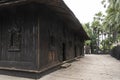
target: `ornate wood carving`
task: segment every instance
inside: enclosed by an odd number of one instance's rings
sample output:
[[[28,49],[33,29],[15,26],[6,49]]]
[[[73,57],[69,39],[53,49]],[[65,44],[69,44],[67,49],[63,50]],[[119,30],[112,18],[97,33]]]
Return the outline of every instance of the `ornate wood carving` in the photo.
[[[20,51],[21,45],[21,30],[22,29],[18,28],[15,24],[13,28],[12,26],[10,30],[9,28],[9,41],[8,48],[9,46],[8,50],[11,51]]]

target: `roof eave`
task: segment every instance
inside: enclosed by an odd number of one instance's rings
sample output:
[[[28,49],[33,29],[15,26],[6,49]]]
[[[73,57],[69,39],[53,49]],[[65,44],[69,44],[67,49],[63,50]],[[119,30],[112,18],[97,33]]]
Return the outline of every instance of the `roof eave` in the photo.
[[[52,0],[54,1],[50,0],[13,0],[15,1],[11,1],[4,3],[0,4],[0,7],[4,7],[18,5],[29,3],[33,2],[38,3],[44,4],[48,6],[50,7],[48,8],[50,8],[56,12],[57,15],[57,12],[59,16],[60,15],[64,16],[64,18],[69,19],[72,23],[73,21],[74,26],[73,29],[74,27],[74,31],[75,29],[78,33],[83,35],[84,36],[84,40],[89,40],[90,39],[83,28],[81,24],[74,14],[73,13],[66,5],[63,1],[64,0]]]

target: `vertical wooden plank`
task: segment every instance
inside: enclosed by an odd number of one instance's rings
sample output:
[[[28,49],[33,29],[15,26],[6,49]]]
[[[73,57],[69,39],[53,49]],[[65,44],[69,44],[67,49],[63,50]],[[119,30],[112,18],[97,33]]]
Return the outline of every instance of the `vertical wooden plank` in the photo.
[[[40,66],[40,27],[39,29],[40,25],[40,21],[39,18],[40,20],[39,16],[37,22],[38,20],[37,31],[37,35],[38,39],[37,43],[38,41],[37,46],[37,67],[39,70]]]
[[[0,24],[0,61],[1,59],[2,48],[2,40],[1,42],[2,36],[2,31],[1,33],[2,29],[1,23]],[[0,21],[1,22],[1,19]]]

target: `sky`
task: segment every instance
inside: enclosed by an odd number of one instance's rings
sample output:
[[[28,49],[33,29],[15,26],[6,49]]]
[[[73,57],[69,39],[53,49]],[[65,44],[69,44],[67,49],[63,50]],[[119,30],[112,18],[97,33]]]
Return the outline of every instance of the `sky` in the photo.
[[[79,20],[82,24],[89,22],[92,22],[93,20],[93,18],[95,14],[96,13],[100,11],[106,12],[105,11],[105,9],[101,3],[102,0],[64,0],[64,1],[67,5],[73,12],[75,15]]]

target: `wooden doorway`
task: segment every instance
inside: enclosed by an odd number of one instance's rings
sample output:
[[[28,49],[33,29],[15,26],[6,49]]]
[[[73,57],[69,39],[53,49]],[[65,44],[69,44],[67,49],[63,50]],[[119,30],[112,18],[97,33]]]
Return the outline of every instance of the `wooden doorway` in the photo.
[[[75,57],[77,57],[77,48],[75,44],[74,49]]]
[[[66,61],[66,44],[64,42],[62,45],[62,53],[63,59],[61,60]]]

